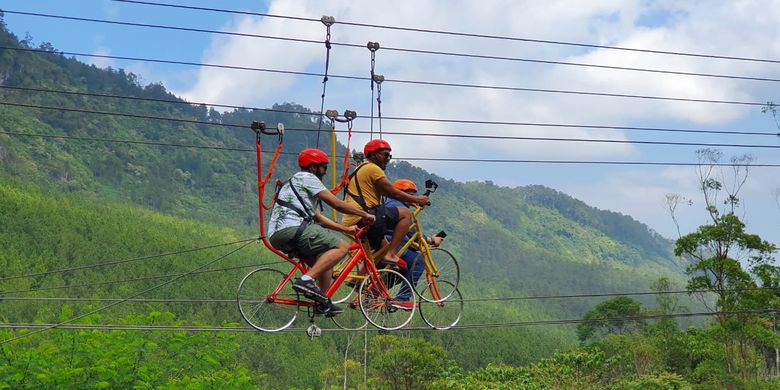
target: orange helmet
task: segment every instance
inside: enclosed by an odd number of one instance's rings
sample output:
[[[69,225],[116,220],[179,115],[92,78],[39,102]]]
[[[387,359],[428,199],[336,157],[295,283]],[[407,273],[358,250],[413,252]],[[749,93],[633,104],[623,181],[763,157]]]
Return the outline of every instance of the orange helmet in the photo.
[[[390,144],[386,141],[382,139],[375,139],[368,142],[364,147],[364,155],[367,157],[369,154],[378,150],[385,149],[391,150]]]
[[[313,164],[325,164],[329,163],[329,159],[326,153],[321,150],[314,148],[308,148],[301,151],[298,156],[298,164],[300,168],[305,168]]]
[[[410,180],[406,179],[397,179],[393,184],[394,188],[395,188],[401,191],[407,191],[411,190],[412,191],[417,192],[417,188],[414,182]]]

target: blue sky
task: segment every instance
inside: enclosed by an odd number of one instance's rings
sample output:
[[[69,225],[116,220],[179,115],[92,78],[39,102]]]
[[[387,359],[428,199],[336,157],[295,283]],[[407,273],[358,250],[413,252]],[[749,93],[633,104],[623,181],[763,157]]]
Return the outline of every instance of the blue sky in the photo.
[[[775,39],[780,25],[780,3],[757,1],[721,2],[686,1],[493,1],[488,8],[476,1],[355,2],[345,1],[214,1],[177,0],[182,4],[315,18],[328,14],[344,21],[664,50],[761,58],[780,59],[780,43]],[[757,107],[412,85],[383,83],[382,111],[384,116],[583,124],[777,132],[774,121]],[[389,79],[412,80],[756,102],[778,99],[776,83],[647,73],[419,54],[379,49],[375,70]],[[665,193],[678,193],[695,203],[681,209],[679,217],[683,233],[707,221],[693,167],[455,163],[418,163],[437,174],[459,180],[488,180],[507,186],[542,184],[567,193],[594,206],[631,215],[667,237],[676,237],[676,228],[664,209]],[[21,38],[29,31],[35,44],[46,41],[65,51],[315,72],[324,70],[324,45],[103,24],[6,14],[6,25]],[[405,48],[705,73],[780,78],[780,64],[719,60],[426,34],[336,25],[332,28],[333,41],[361,44],[376,40],[385,48]],[[144,83],[162,82],[168,89],[192,101],[265,107],[277,102],[294,102],[319,110],[321,78],[147,63],[81,58],[100,66],[120,67],[138,74]],[[389,136],[395,156],[573,160],[663,161],[696,162],[695,146],[674,146],[527,141],[497,141]],[[56,1],[6,1],[0,7],[9,10],[322,40],[326,29],[319,23],[166,8],[104,0]],[[385,131],[482,134],[571,138],[780,145],[780,137],[637,132],[574,128],[524,127],[383,121]],[[780,244],[780,207],[775,196],[780,186],[780,168],[754,168],[741,193],[746,208],[739,210],[752,231]],[[371,93],[367,82],[330,78],[325,108],[352,109],[362,116],[370,114]],[[366,76],[369,70],[368,49],[333,46],[330,74]],[[758,163],[780,163],[778,149],[720,148],[726,158],[751,153]],[[368,119],[358,119],[355,128],[369,129]],[[368,137],[356,135],[353,145],[363,144]]]

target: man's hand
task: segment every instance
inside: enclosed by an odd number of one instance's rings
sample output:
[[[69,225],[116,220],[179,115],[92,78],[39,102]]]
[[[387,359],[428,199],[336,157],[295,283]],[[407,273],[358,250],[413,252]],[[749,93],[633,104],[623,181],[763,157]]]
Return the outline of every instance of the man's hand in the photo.
[[[434,237],[430,237],[430,245],[433,247],[439,247],[441,244],[444,238],[442,237],[436,236],[432,236]]]
[[[365,226],[370,226],[376,221],[376,217],[374,215],[367,213],[365,213],[366,215],[362,217],[362,222],[364,225]]]
[[[349,235],[355,235],[357,232],[359,228],[356,226],[355,225],[351,226],[346,226],[342,225],[342,232]]]
[[[431,203],[428,197],[429,196],[422,195],[420,196],[416,196],[417,200],[413,203],[415,203],[419,206],[423,206],[430,205]]]

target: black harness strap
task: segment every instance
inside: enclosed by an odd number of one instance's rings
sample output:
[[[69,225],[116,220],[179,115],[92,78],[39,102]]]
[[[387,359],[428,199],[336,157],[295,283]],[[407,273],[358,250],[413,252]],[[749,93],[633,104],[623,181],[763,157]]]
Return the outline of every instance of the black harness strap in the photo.
[[[299,202],[303,209],[299,208],[295,204],[279,199],[279,194],[282,190],[277,191],[277,195],[275,201],[279,205],[290,209],[297,213],[303,220],[303,221],[296,231],[295,235],[287,242],[294,244],[300,237],[305,229],[314,219],[314,213],[307,208],[302,198],[295,188],[292,183],[292,178],[290,178],[287,183]]]
[[[363,194],[358,180],[354,180],[358,194],[354,194],[349,191],[349,185],[344,187],[344,193],[343,198],[345,199],[348,194],[364,211],[368,211],[369,209],[363,197]],[[351,183],[356,176],[359,170],[367,164],[369,164],[365,162],[360,165],[351,173],[347,182]]]

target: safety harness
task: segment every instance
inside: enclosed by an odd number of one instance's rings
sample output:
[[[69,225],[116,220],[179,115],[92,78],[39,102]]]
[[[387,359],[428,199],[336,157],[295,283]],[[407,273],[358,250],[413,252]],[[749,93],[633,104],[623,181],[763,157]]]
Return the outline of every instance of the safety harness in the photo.
[[[363,210],[367,212],[370,210],[367,205],[364,199],[363,194],[358,180],[354,180],[358,194],[354,194],[349,191],[348,185],[345,185],[343,191],[343,199],[345,199],[348,194]],[[368,162],[364,162],[355,169],[349,176],[347,183],[351,182],[356,176],[359,170],[363,167],[368,164]],[[384,203],[380,198],[380,205]]]
[[[281,206],[292,210],[304,220],[299,226],[295,234],[287,243],[295,243],[300,237],[308,225],[314,221],[314,213],[307,208],[302,198],[292,183],[292,177],[288,181],[280,186],[276,193],[275,202]],[[303,209],[300,208],[291,202],[285,201],[279,198],[279,194],[282,188],[286,183],[290,188],[299,202]]]

